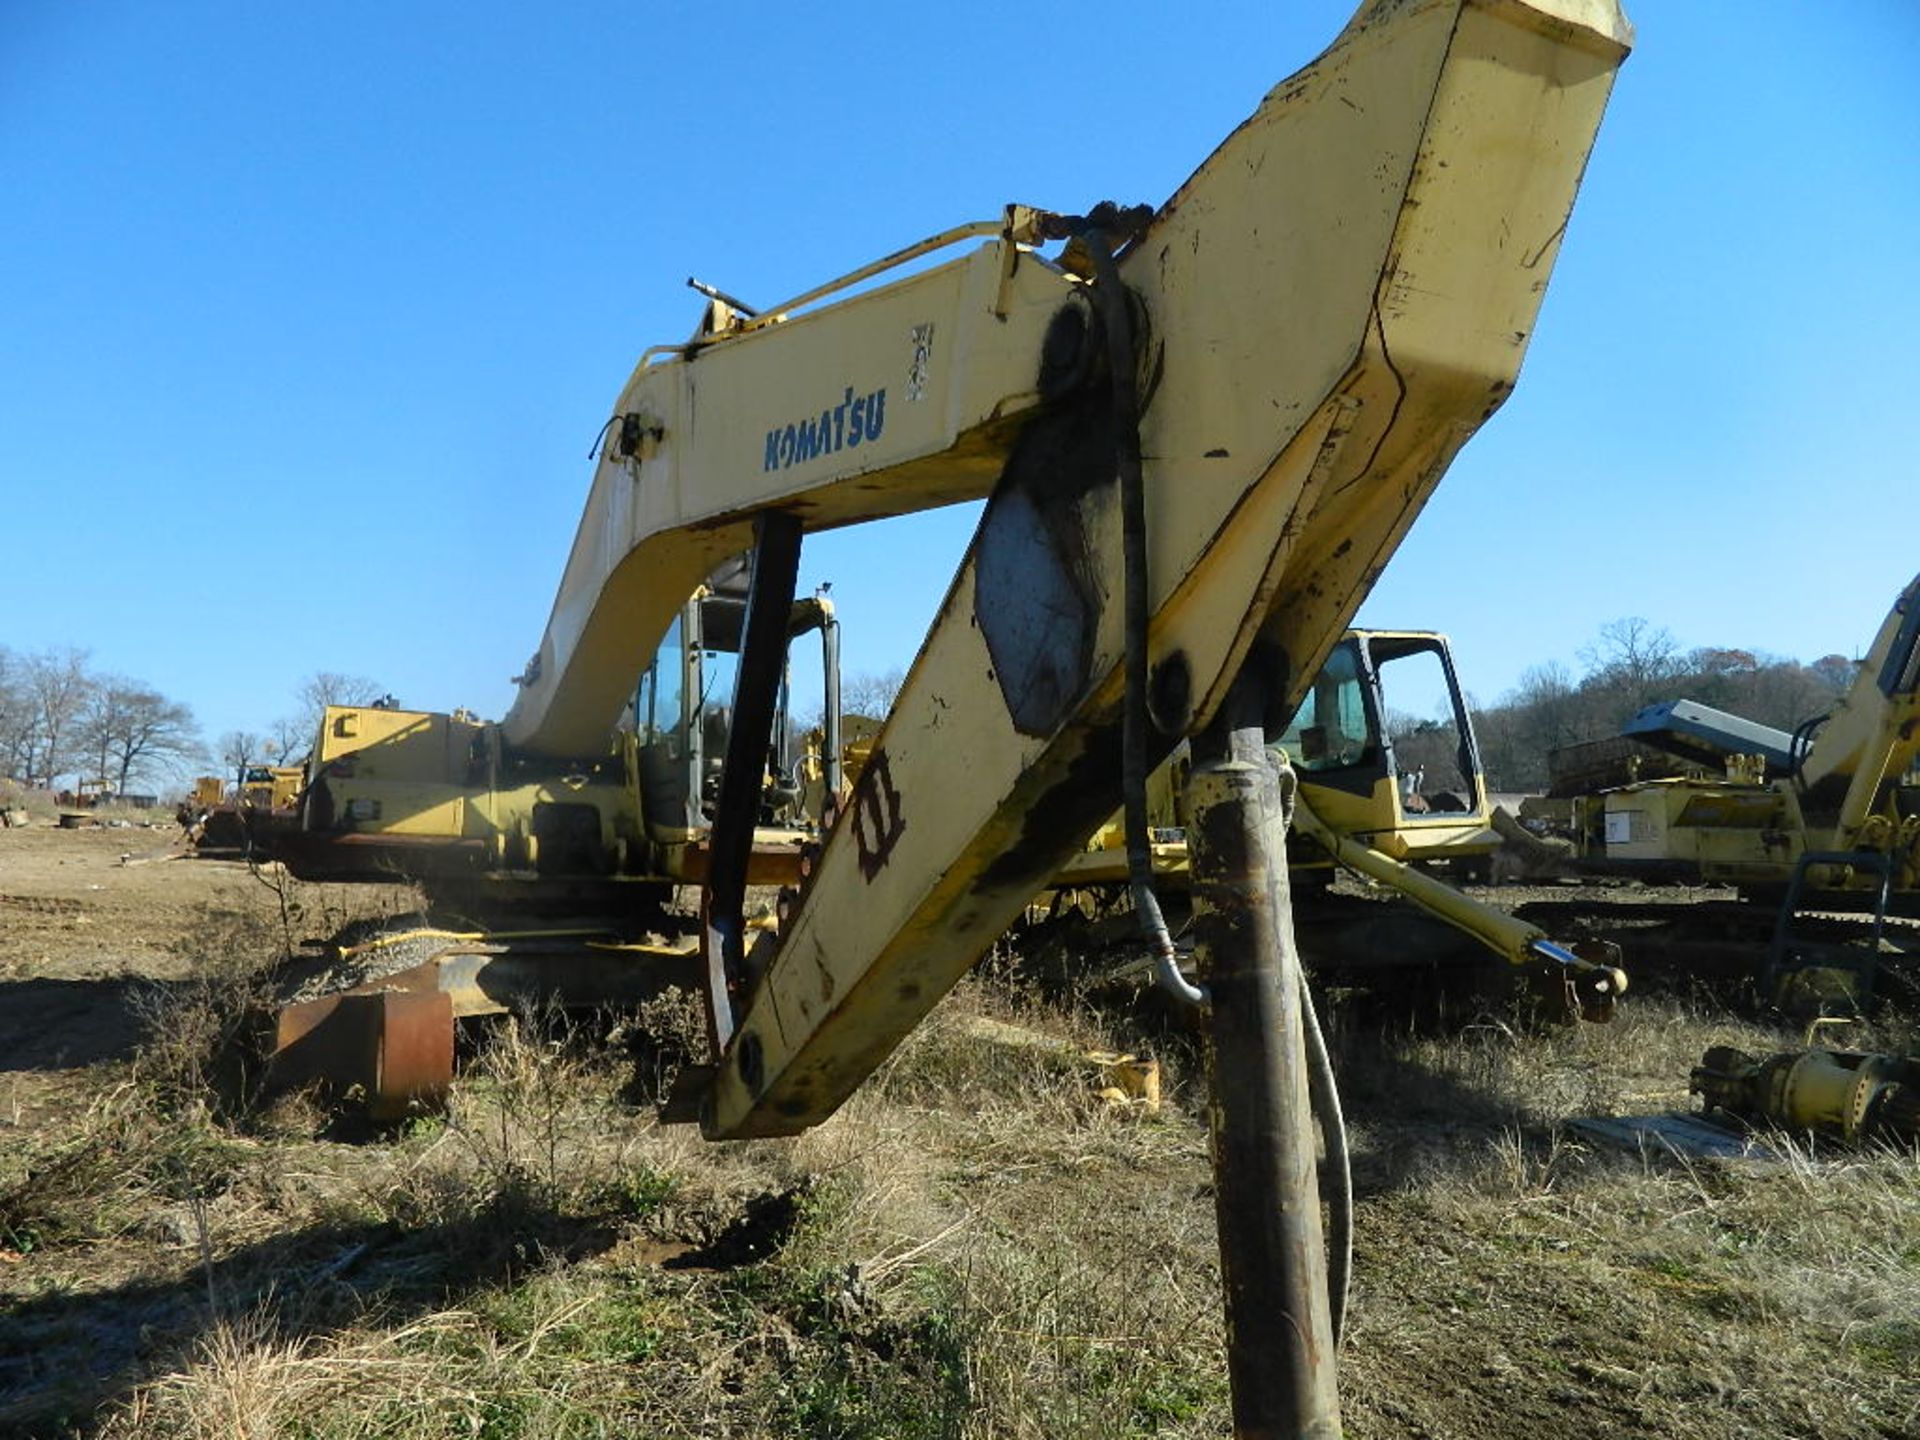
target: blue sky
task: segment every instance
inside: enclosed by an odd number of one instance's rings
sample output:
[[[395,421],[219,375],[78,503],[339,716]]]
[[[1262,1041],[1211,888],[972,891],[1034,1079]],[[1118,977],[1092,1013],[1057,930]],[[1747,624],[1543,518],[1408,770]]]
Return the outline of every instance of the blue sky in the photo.
[[[412,705],[500,713],[541,630],[591,473],[585,453],[641,348],[685,336],[699,314],[686,274],[766,302],[1013,199],[1074,211],[1104,197],[1158,202],[1282,78],[1323,48],[1351,12],[1345,3],[1103,6],[1097,22],[1021,5],[835,7],[332,3],[322,6],[9,0],[0,10],[0,642],[20,651],[71,644],[194,705],[210,737],[290,711],[300,678],[320,668],[370,675]],[[1832,4],[1648,0],[1632,9],[1640,45],[1622,74],[1516,395],[1459,459],[1361,615],[1368,622],[1449,629],[1471,692],[1492,701],[1533,662],[1573,656],[1608,619],[1643,614],[1680,640],[1811,657],[1865,645],[1898,587],[1918,569],[1913,265],[1920,214],[1920,8],[1905,0]],[[905,665],[972,527],[965,512],[810,541],[804,580],[833,580],[852,671]]]

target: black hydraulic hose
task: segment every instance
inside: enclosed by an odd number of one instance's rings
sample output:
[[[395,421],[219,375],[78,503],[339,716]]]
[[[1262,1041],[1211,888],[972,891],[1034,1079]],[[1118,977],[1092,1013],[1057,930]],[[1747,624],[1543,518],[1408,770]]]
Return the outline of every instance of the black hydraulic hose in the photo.
[[[1152,885],[1151,840],[1146,804],[1147,760],[1148,627],[1149,619],[1144,482],[1139,444],[1135,357],[1131,341],[1132,322],[1128,301],[1106,232],[1091,225],[1080,235],[1095,270],[1094,300],[1100,311],[1110,373],[1122,526],[1123,611],[1125,646],[1122,751],[1123,813],[1131,891],[1143,933],[1152,951],[1156,978],[1163,987],[1190,1004],[1205,1003],[1205,991],[1181,975],[1172,938]]]
[[[1351,1159],[1344,1117],[1325,1037],[1304,973],[1299,971],[1299,989],[1307,1051],[1310,1105],[1320,1125],[1327,1153],[1323,1175],[1330,1175],[1330,1184],[1323,1189],[1328,1208],[1327,1277],[1332,1337],[1337,1348],[1344,1336],[1353,1261],[1354,1215]]]
[[[1149,597],[1147,593],[1144,482],[1139,443],[1135,360],[1130,339],[1132,319],[1109,241],[1102,230],[1090,226],[1080,234],[1093,263],[1112,386],[1123,540],[1124,698],[1122,748],[1123,812],[1131,890],[1142,929],[1153,951],[1156,976],[1163,987],[1192,1004],[1205,1004],[1207,993],[1181,975],[1172,938],[1153,888],[1146,796]],[[1310,1105],[1321,1127],[1331,1182],[1325,1197],[1329,1208],[1328,1283],[1331,1329],[1336,1346],[1344,1335],[1353,1260],[1354,1215],[1350,1147],[1329,1050],[1304,974],[1298,980],[1307,1055]]]
[[[1792,732],[1789,748],[1789,761],[1790,773],[1796,780],[1810,755],[1814,734],[1830,717],[1830,713],[1824,713],[1801,722]]]

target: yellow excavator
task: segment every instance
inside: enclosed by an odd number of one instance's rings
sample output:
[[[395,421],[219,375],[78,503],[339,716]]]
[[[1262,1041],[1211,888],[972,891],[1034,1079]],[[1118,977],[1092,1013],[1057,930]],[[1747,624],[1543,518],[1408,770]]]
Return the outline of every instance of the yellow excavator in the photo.
[[[1627,983],[1616,944],[1590,939],[1561,942],[1531,923],[1465,893],[1449,881],[1484,875],[1501,844],[1472,725],[1446,636],[1432,631],[1353,629],[1335,646],[1297,709],[1271,740],[1297,778],[1287,855],[1293,888],[1312,894],[1325,888],[1337,866],[1359,875],[1475,941],[1511,965],[1552,1012],[1564,1018],[1609,1019]],[[1125,817],[1116,814],[1065,867],[1035,914],[1054,916],[1092,894],[1096,910],[1129,884]],[[1189,867],[1185,781],[1191,760],[1183,746],[1149,779],[1147,804],[1153,874],[1162,884],[1184,889]],[[1426,715],[1394,706],[1395,695],[1423,697]]]
[[[1910,973],[1920,936],[1910,919],[1920,916],[1920,576],[1902,588],[1858,667],[1854,683],[1830,712],[1783,732],[1687,699],[1652,704],[1629,719],[1620,733],[1627,740],[1683,762],[1685,773],[1612,785],[1561,801],[1574,843],[1573,860],[1581,872],[1739,887],[1745,905],[1714,910],[1710,926],[1719,937],[1771,921],[1771,934],[1752,969],[1760,992],[1784,1007],[1858,1009],[1870,1003],[1882,970],[1899,957],[1898,970]],[[1865,924],[1842,924],[1838,912],[1862,912]]]
[[[731,557],[697,584],[675,614],[610,733],[580,756],[552,756],[509,745],[502,729],[460,710],[449,714],[363,706],[327,706],[297,802],[297,823],[256,829],[255,842],[301,878],[326,881],[413,880],[445,907],[480,915],[561,910],[639,913],[677,884],[701,884],[707,875],[709,820],[717,803],[751,575],[747,555]],[[802,805],[804,746],[791,724],[783,654],[747,880],[757,886],[795,883],[804,844],[817,841],[826,812]],[[839,624],[831,600],[816,595],[790,604],[784,642],[795,646],[818,634],[825,717],[819,795],[839,796]]]
[[[1277,739],[1300,777],[1301,795],[1322,826],[1400,861],[1426,865],[1443,864],[1460,875],[1484,875],[1499,844],[1471,720],[1455,672],[1448,639],[1435,631],[1351,630],[1329,657],[1301,705]],[[1390,705],[1392,695],[1411,695],[1417,686],[1429,698],[1426,715]]]
[[[1455,674],[1448,638],[1436,631],[1350,629],[1330,653],[1299,708],[1272,742],[1285,751],[1300,784],[1295,807],[1308,807],[1321,825],[1396,860],[1478,877],[1500,846],[1469,714]],[[1185,869],[1183,787],[1187,758],[1179,750],[1149,781],[1149,820],[1154,832],[1156,873],[1179,876]],[[1125,829],[1117,814],[1064,869],[1064,883],[1125,884]],[[1327,848],[1311,837],[1289,849],[1296,884],[1324,880],[1334,862]],[[1420,716],[1395,708],[1392,697],[1419,689],[1445,714]]]
[[[1797,874],[1811,891],[1867,893],[1886,888],[1911,903],[1920,898],[1920,611],[1920,576],[1902,588],[1857,670],[1855,682],[1830,712],[1787,732],[1771,729],[1684,699],[1650,706],[1627,721],[1622,736],[1721,772],[1638,781],[1577,798],[1573,809],[1580,856],[1623,872],[1677,873],[1697,881],[1779,891]]]
[[[1301,703],[1361,601],[1459,449],[1513,388],[1629,30],[1613,0],[1372,0],[1319,59],[1280,84],[1163,205],[1067,213],[1024,207],[940,233],[782,302],[755,309],[716,291],[690,340],[647,350],[619,396],[546,630],[498,726],[416,718],[418,768],[387,785],[376,744],[316,758],[299,839],[307,851],[390,841],[454,847],[482,875],[551,862],[555,847],[636,877],[699,876],[703,901],[698,969],[713,1047],[670,1104],[713,1140],[794,1134],[829,1117],[1121,805],[1144,842],[1147,774],[1187,740],[1199,984],[1179,976],[1140,845],[1132,880],[1158,961],[1206,1009],[1233,1406],[1240,1433],[1338,1434],[1332,1360],[1341,1285],[1325,1281],[1309,1097],[1337,1133],[1330,1078],[1292,948],[1282,836],[1293,777],[1265,740]],[[807,533],[974,498],[987,501],[978,529],[845,806],[799,856],[777,931],[747,925],[794,611],[799,546]],[[608,736],[708,577],[750,552],[722,761],[711,787],[679,754],[622,759]],[[329,712],[325,724],[344,741],[367,738],[370,712]]]

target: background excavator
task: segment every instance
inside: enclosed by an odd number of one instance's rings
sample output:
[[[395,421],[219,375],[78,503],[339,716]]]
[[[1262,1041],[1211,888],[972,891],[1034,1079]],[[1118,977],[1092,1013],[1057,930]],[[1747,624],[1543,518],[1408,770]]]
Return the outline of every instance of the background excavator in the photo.
[[[1344,1287],[1325,1278],[1309,1096],[1338,1155],[1337,1104],[1292,947],[1283,834],[1294,777],[1266,742],[1305,697],[1367,590],[1464,442],[1511,392],[1629,30],[1612,0],[1376,0],[1315,63],[1283,82],[1164,205],[1070,215],[1014,205],[759,311],[716,292],[690,341],[647,350],[616,404],[546,632],[498,726],[417,715],[380,743],[316,751],[301,825],[286,851],[435,849],[484,877],[590,854],[609,872],[701,881],[699,972],[713,1049],[669,1104],[714,1139],[794,1134],[829,1117],[1119,806],[1126,811],[1133,891],[1167,984],[1206,1006],[1217,1194],[1235,1420],[1242,1433],[1338,1434],[1332,1359]],[[787,846],[798,873],[776,929],[749,930],[745,891],[758,876],[803,536],[823,529],[979,497],[988,501],[974,539],[850,796],[820,837]],[[663,683],[678,622],[718,567],[751,551],[722,762],[713,786],[684,756],[609,737],[649,665]],[[1145,804],[1147,774],[1187,740],[1199,985],[1180,975],[1152,891]],[[328,714],[330,740],[368,740],[366,711]],[[907,263],[962,245],[959,255],[908,273]]]
[[[1621,735],[1719,773],[1640,781],[1598,791],[1575,804],[1575,829],[1583,857],[1629,873],[1634,867],[1777,893],[1796,876],[1814,891],[1868,893],[1887,887],[1909,907],[1920,906],[1920,743],[1920,576],[1901,590],[1859,666],[1854,683],[1829,714],[1814,717],[1787,733],[1685,699],[1649,706],[1623,725]]]
[[[1640,779],[1621,772],[1614,781],[1557,802],[1578,872],[1738,887],[1745,905],[1716,909],[1711,923],[1719,936],[1753,931],[1754,971],[1761,993],[1790,1008],[1859,1008],[1870,1002],[1881,967],[1897,953],[1920,954],[1920,930],[1889,925],[1889,917],[1920,917],[1920,581],[1918,576],[1901,590],[1858,667],[1853,685],[1832,709],[1787,733],[1684,698],[1649,706],[1626,721],[1622,739],[1674,760],[1681,773]],[[1841,926],[1831,917],[1840,911],[1864,914],[1865,927]]]
[[[1470,714],[1456,677],[1448,638],[1439,632],[1350,629],[1333,648],[1301,704],[1273,742],[1286,752],[1301,785],[1296,805],[1309,805],[1324,826],[1400,861],[1444,868],[1461,878],[1482,878],[1499,845]],[[1184,870],[1185,852],[1165,832],[1185,833],[1186,817],[1180,803],[1186,759],[1178,753],[1150,779],[1149,818],[1156,836],[1156,872],[1177,875]],[[1078,884],[1125,884],[1125,829],[1118,815],[1096,832],[1085,854],[1074,857],[1061,878]],[[1296,886],[1325,883],[1335,860],[1319,842],[1297,836],[1289,851]],[[1415,693],[1443,697],[1444,716],[1417,716],[1394,702]]]
[[[1287,855],[1293,889],[1313,901],[1314,930],[1335,943],[1311,947],[1309,957],[1326,964],[1356,946],[1339,941],[1344,914],[1367,951],[1371,904],[1352,914],[1326,894],[1336,867],[1349,871],[1463,934],[1509,965],[1554,1015],[1605,1021],[1628,984],[1617,943],[1594,939],[1558,942],[1546,930],[1461,891],[1456,881],[1485,878],[1503,840],[1489,795],[1470,713],[1458,682],[1447,637],[1435,631],[1354,629],[1335,646],[1298,708],[1272,740],[1298,779]],[[1067,865],[1036,913],[1056,918],[1071,907],[1103,912],[1124,894],[1128,881],[1125,819],[1116,814]],[[1183,746],[1148,781],[1153,873],[1164,886],[1183,891],[1188,877],[1188,814],[1183,803],[1190,758]],[[1421,715],[1393,704],[1394,695],[1427,697],[1432,713]],[[1397,952],[1392,956],[1367,955],[1367,963],[1405,963],[1410,957]]]
[[[305,879],[420,882],[440,908],[481,918],[559,910],[571,916],[640,916],[666,899],[673,885],[702,883],[709,859],[706,838],[718,796],[751,577],[749,556],[731,557],[697,585],[680,607],[635,685],[625,711],[597,751],[578,757],[551,757],[506,746],[500,728],[459,710],[450,714],[358,706],[327,706],[298,799],[296,823],[255,829],[256,844]],[[817,837],[825,811],[803,805],[801,771],[807,752],[790,719],[783,655],[764,769],[750,884],[793,884],[802,842]],[[839,795],[839,623],[830,600],[810,596],[790,604],[784,641],[804,647],[817,634],[825,705],[819,794]]]

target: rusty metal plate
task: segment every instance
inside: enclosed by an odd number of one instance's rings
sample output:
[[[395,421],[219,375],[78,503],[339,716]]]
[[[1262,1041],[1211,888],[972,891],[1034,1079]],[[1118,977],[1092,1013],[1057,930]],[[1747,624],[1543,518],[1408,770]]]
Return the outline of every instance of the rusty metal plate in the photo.
[[[453,1005],[450,998],[436,987],[424,989],[383,989],[372,993],[347,992],[285,1007],[277,1017],[275,1043],[269,1066],[269,1085],[281,1089],[319,1082],[338,1095],[358,1098],[371,1119],[388,1121],[443,1107],[452,1079],[454,1043]]]
[[[430,993],[389,991],[372,998],[383,1008],[379,1028],[381,1043],[377,1080],[368,1100],[368,1114],[375,1120],[392,1120],[444,1107],[452,1077],[455,1035],[451,998],[437,989]]]

